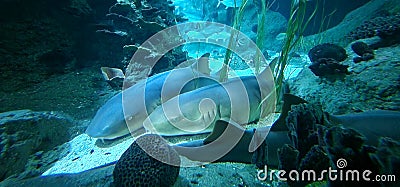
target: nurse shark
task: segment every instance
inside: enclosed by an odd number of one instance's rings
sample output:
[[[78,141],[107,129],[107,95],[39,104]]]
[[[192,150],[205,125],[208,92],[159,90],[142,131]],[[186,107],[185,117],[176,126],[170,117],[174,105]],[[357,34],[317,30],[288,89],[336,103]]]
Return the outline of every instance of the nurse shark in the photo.
[[[185,92],[204,86],[216,83],[210,79],[210,71],[208,58],[210,54],[206,53],[197,61],[188,67],[176,69],[158,74],[141,81],[119,93],[110,99],[99,109],[87,128],[86,132],[90,137],[102,139],[114,139],[136,131],[142,128],[142,123],[151,112],[159,105],[163,102],[181,93]]]
[[[155,109],[144,122],[144,127],[149,131],[164,136],[172,136],[196,134],[210,132],[213,128],[215,123],[219,120],[230,121],[240,125],[245,125],[251,122],[259,120],[262,112],[260,106],[261,102],[265,97],[270,95],[274,96],[274,81],[272,78],[272,73],[269,68],[265,68],[258,76],[243,76],[231,79],[223,83],[210,85],[175,96]],[[275,107],[275,104],[268,103]]]

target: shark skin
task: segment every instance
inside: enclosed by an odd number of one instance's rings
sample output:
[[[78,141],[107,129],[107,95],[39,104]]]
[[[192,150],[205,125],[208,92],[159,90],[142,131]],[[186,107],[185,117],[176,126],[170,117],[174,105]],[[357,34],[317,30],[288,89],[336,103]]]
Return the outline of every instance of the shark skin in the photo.
[[[158,74],[141,81],[119,93],[110,99],[99,109],[87,128],[85,133],[94,138],[105,139],[113,139],[121,137],[130,133],[138,132],[142,127],[143,122],[154,109],[163,102],[181,93],[187,92],[197,88],[216,83],[210,77],[209,63],[208,58],[209,54],[207,53],[200,58],[199,60],[188,67],[176,69]]]
[[[400,112],[396,111],[380,110],[373,110],[359,113],[355,113],[342,115],[329,115],[329,120],[335,124],[340,125],[344,127],[354,129],[359,132],[366,137],[366,144],[376,146],[379,144],[380,137],[388,137],[400,142]]]
[[[217,120],[231,121],[241,125],[245,125],[251,122],[256,121],[261,117],[260,104],[264,97],[272,93],[274,82],[267,77],[272,77],[269,68],[267,68],[257,76],[244,76],[231,79],[226,82],[207,86],[188,92],[182,94],[172,98],[155,109],[144,122],[143,125],[147,131],[158,134],[162,136],[168,136],[189,135],[211,132]]]
[[[264,145],[259,146],[259,149],[255,151],[249,151],[249,147],[251,146],[252,139],[258,130],[262,128],[270,129],[270,127],[262,127],[255,130],[251,129],[245,130],[241,138],[236,145],[220,158],[216,159],[210,155],[210,151],[211,152],[219,151],[225,149],[231,145],[227,145],[223,140],[219,141],[216,141],[214,145],[210,148],[206,148],[207,143],[207,139],[197,140],[188,142],[184,142],[172,145],[175,150],[182,156],[186,157],[190,160],[202,162],[235,162],[251,164],[255,164],[255,162],[261,162],[261,165],[265,165],[277,167],[279,165],[278,150],[282,148],[286,144],[292,144],[287,134],[287,132],[283,131],[277,132],[269,131],[268,135],[264,142],[263,140]]]

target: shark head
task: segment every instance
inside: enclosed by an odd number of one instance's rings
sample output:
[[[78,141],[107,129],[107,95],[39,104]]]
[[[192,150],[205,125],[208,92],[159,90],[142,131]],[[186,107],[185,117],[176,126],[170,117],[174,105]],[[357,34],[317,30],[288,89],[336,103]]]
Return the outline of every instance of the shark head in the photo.
[[[124,115],[122,108],[122,95],[123,94],[119,93],[106,102],[106,104],[101,107],[97,112],[95,116],[90,123],[85,132],[87,134],[91,137],[95,138],[106,139],[113,139],[129,133],[125,120]]]

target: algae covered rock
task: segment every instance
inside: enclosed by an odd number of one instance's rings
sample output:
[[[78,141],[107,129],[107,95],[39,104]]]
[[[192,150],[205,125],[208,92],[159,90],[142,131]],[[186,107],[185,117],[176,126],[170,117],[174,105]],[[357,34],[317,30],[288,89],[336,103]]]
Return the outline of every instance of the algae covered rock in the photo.
[[[327,76],[339,74],[348,74],[348,70],[346,69],[350,66],[341,64],[340,62],[345,60],[348,56],[344,48],[335,44],[326,43],[315,46],[311,49],[308,54],[309,58],[312,63],[309,67],[313,73],[317,76]]]
[[[317,45],[312,48],[309,52],[308,55],[310,59],[311,62],[315,62],[322,58],[330,58],[335,60],[339,62],[343,61],[347,58],[347,54],[344,48],[335,44],[325,43],[323,44]]]
[[[25,170],[25,166],[28,162],[29,158],[37,152],[44,151],[48,151],[59,145],[60,145],[66,142],[79,131],[73,127],[74,122],[71,118],[55,112],[36,112],[28,110],[18,110],[2,113],[0,113],[0,165],[4,167],[0,168],[1,180],[15,174],[20,173]]]
[[[114,182],[115,186],[172,186],[175,182],[179,174],[180,159],[178,153],[171,147],[168,144],[163,138],[155,134],[146,134],[141,136],[126,150],[118,161],[113,172]]]

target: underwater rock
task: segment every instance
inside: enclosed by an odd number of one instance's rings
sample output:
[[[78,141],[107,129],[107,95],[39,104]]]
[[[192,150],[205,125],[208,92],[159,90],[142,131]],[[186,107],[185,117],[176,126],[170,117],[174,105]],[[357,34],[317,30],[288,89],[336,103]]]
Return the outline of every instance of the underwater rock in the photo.
[[[327,149],[331,151],[329,152],[340,153],[344,155],[352,155],[352,154],[360,152],[364,143],[367,139],[361,134],[353,129],[344,128],[339,126],[336,126],[331,128],[327,130],[325,137],[325,142],[329,148]]]
[[[120,15],[125,16],[125,17],[129,15],[128,14],[132,12],[132,5],[128,3],[120,2],[117,3],[113,5],[109,8],[109,12],[112,13]]]
[[[365,111],[377,109],[392,110],[400,111],[400,91],[398,81],[399,80],[400,68],[398,65],[400,53],[400,46],[393,46],[381,48],[374,50],[375,58],[368,61],[368,63],[354,63],[349,60],[342,61],[345,65],[349,65],[349,74],[343,79],[335,79],[338,81],[326,81],[315,76],[309,68],[304,68],[297,77],[289,80],[290,92],[310,102],[317,102],[321,104],[326,112],[333,114],[340,114],[353,113],[359,111]],[[350,45],[346,48],[352,55],[356,55],[351,49]],[[369,44],[366,40],[365,42]]]
[[[348,35],[349,38],[355,40],[366,38],[370,38],[376,36],[380,37],[382,39],[377,43],[370,46],[375,49],[382,47],[385,47],[400,43],[400,14],[395,14],[397,15],[392,15],[380,17],[376,17],[364,22],[364,23],[356,28],[351,32]]]
[[[400,14],[396,14],[398,15],[393,15],[381,17],[376,17],[364,22],[358,27],[353,31],[349,33],[349,37],[355,40],[366,38],[369,38],[374,36],[378,36],[382,38],[387,38],[396,35],[398,35],[400,31]]]
[[[320,105],[308,103],[305,104],[293,105],[286,119],[287,125],[289,130],[288,135],[293,145],[285,145],[278,151],[279,159],[279,169],[282,169],[286,171],[295,170],[299,171],[308,170],[313,170],[317,172],[327,169],[331,163],[324,147],[323,137],[326,130],[325,123],[324,114]],[[288,181],[289,186],[303,186],[307,184],[307,181]]]
[[[59,49],[54,49],[50,51],[43,54],[38,57],[38,62],[46,67],[47,69],[48,74],[50,74],[63,73],[66,69],[68,64],[70,64],[73,59],[72,54],[71,54],[67,51]]]
[[[366,53],[370,53],[373,54],[373,50],[364,42],[359,41],[357,42],[356,42],[352,44],[351,45],[352,50],[357,54],[357,55],[362,56]]]
[[[350,66],[341,64],[336,60],[332,58],[319,58],[319,59],[312,63],[309,67],[314,74],[321,77],[333,75],[340,75],[347,74],[349,73],[347,68]]]
[[[369,155],[374,163],[379,166],[379,173],[385,175],[392,175],[399,176],[400,174],[400,142],[396,141],[392,139],[384,137],[380,139],[380,142],[375,153]],[[398,186],[400,182],[396,182],[392,185],[394,186]]]
[[[244,60],[236,58],[233,58],[236,60],[232,60],[230,64],[229,62],[229,67],[233,69],[231,70],[241,70],[248,69],[249,67],[249,66]]]
[[[115,186],[172,186],[176,181],[179,174],[179,167],[168,164],[169,163],[176,165],[180,165],[180,159],[178,153],[173,148],[169,146],[167,142],[158,135],[154,134],[147,134],[137,138],[127,150],[122,155],[118,161],[113,172]],[[161,161],[153,157],[154,154],[161,158]],[[145,146],[144,151],[141,147]]]
[[[360,56],[361,57],[357,57],[353,58],[353,61],[356,63],[358,63],[362,61],[366,61],[370,60],[374,58],[374,54],[372,49],[365,43],[361,41],[359,41],[352,44],[351,43],[351,48],[356,54]]]
[[[311,169],[317,172],[321,172],[323,170],[327,169],[330,165],[330,161],[325,150],[322,146],[318,145],[314,145],[307,153],[303,158],[300,163],[298,169],[301,171],[305,170],[309,170]]]
[[[311,62],[315,62],[322,58],[327,59],[333,59],[339,62],[344,61],[348,56],[345,49],[339,45],[327,43],[325,43],[313,47],[308,53],[308,57],[309,57]]]
[[[110,29],[100,29],[95,32],[105,35],[107,41],[108,41],[120,49],[118,55],[121,60],[119,68],[126,67],[137,48],[136,44],[141,44],[153,35],[169,26],[175,25],[177,21],[181,21],[184,19],[180,16],[174,15],[174,7],[170,1],[158,1],[144,0],[140,1],[127,3],[128,2],[123,3],[119,2],[110,7],[109,12],[106,16],[111,24]],[[181,59],[187,55],[180,50],[180,46],[164,55],[152,69],[152,73],[158,73],[169,70],[176,66],[180,61],[176,61]],[[181,61],[187,60],[185,58]]]
[[[330,122],[326,118],[320,106],[313,104],[301,104],[292,106],[292,110],[286,119],[289,130],[289,136],[294,144],[294,148],[286,144],[279,152],[279,156],[280,166],[286,170],[295,168],[299,171],[312,170],[317,173],[326,170],[330,167],[336,169],[356,170],[361,171],[368,169],[373,173],[377,173],[385,166],[379,166],[378,162],[387,163],[388,158],[392,161],[396,162],[398,156],[393,156],[398,153],[398,145],[389,141],[386,147],[391,147],[389,152],[387,148],[383,148],[381,153],[382,158],[372,157],[376,158],[374,163],[370,156],[373,155],[377,149],[371,146],[365,145],[365,137],[354,129],[344,128],[340,126],[331,126]],[[359,185],[350,180],[342,181],[330,181],[330,184],[335,186],[352,185]],[[289,186],[303,186],[312,181],[288,181]],[[366,185],[362,181],[361,184]]]
[[[77,135],[78,129],[74,129],[74,121],[69,117],[53,112],[35,112],[28,110],[19,110],[2,113],[0,113],[0,140],[1,138],[0,147],[0,166],[1,164],[0,172],[1,180],[2,180],[14,174],[20,173],[24,170],[30,156],[39,151],[47,151],[70,140],[73,136]]]
[[[313,73],[317,76],[327,76],[341,74],[349,74],[347,69],[349,66],[341,64],[340,62],[345,60],[348,56],[344,48],[335,44],[325,43],[316,46],[311,49],[308,53],[309,58],[312,63],[309,67]]]
[[[289,131],[289,137],[293,144],[295,148],[300,151],[300,157],[302,157],[310,150],[312,146],[319,143],[318,125],[323,124],[323,114],[321,106],[307,103],[305,104],[301,104],[293,106],[286,119],[287,124]]]
[[[345,128],[338,126],[328,129],[325,136],[326,150],[331,161],[333,169],[348,170],[353,170],[363,171],[368,170],[375,174],[379,173],[380,167],[374,163],[371,159],[369,155],[373,154],[376,150],[376,148],[371,146],[365,145],[365,137],[354,129]],[[351,185],[358,186],[364,186],[371,183],[371,181],[360,180],[360,181],[353,180],[341,181],[340,180],[330,181],[330,185],[335,186]]]
[[[299,151],[291,145],[285,144],[282,148],[278,149],[279,164],[278,168],[281,169],[288,171],[290,170],[297,169],[299,161],[298,162],[299,156]]]

